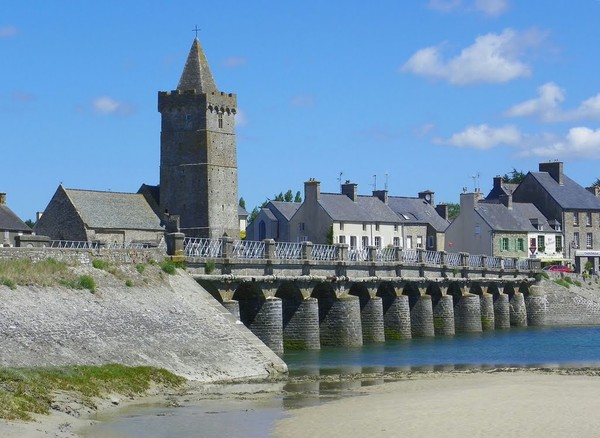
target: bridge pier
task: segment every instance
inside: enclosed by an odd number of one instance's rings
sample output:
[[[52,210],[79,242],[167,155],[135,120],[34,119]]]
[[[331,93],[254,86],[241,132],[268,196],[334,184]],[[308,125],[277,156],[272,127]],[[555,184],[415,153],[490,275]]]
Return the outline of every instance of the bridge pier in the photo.
[[[394,290],[394,295],[386,296],[382,297],[383,311],[385,312],[383,316],[384,326],[385,340],[409,339],[412,337],[411,330],[411,316],[408,296],[402,295],[396,296]]]
[[[495,296],[494,307],[495,325],[495,329],[510,329],[510,315],[509,296],[501,292],[500,292]]]
[[[479,296],[469,293],[464,293],[459,299],[454,308],[455,318],[456,333],[482,332],[481,314],[480,301]]]
[[[262,304],[255,314],[253,320],[246,322],[242,320],[250,330],[274,352],[279,355],[284,354],[283,341],[282,300],[275,297],[268,297]]]
[[[455,321],[453,301],[453,297],[449,295],[442,295],[433,308],[433,313],[434,331],[435,335],[455,335]]]
[[[362,331],[363,344],[385,342],[383,315],[383,306],[381,297],[376,296],[376,286],[367,286],[365,293],[359,294],[360,308],[360,312]]]
[[[529,294],[525,299],[525,303],[527,315],[527,322],[529,326],[541,326],[545,325],[546,314],[547,310],[546,306],[547,300],[540,286],[530,286],[529,290]]]
[[[354,347],[363,345],[360,302],[358,297],[351,295],[343,295],[338,297],[333,290],[327,291],[316,291],[312,293],[318,299],[319,315],[320,343],[323,346],[343,346]]]
[[[495,329],[495,317],[493,297],[490,293],[484,292],[480,298],[481,325],[483,331],[489,331]]]
[[[510,306],[510,320],[511,326],[520,327],[527,327],[527,313],[523,294],[519,292],[515,292],[509,302]]]
[[[433,311],[431,297],[428,295],[419,295],[415,300],[410,309],[411,321],[411,329],[412,337],[434,337]],[[413,296],[409,296],[409,302],[413,300]]]
[[[238,301],[234,300],[223,300],[222,304],[239,322],[240,318],[240,312],[239,305]]]
[[[304,299],[298,300],[287,298],[282,298],[283,328],[283,343],[285,351],[292,350],[316,350],[320,349],[319,321],[319,315],[318,300],[311,297]]]

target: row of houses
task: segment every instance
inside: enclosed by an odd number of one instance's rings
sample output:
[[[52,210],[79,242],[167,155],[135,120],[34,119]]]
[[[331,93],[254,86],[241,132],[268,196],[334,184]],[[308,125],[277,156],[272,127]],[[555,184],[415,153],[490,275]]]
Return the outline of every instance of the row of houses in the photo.
[[[312,179],[304,183],[304,203],[272,201],[262,208],[246,230],[247,239],[254,240],[272,239],[280,241],[310,241],[314,243],[344,243],[349,245],[350,251],[360,251],[370,247],[394,246],[406,249],[419,249],[524,258],[538,258],[547,263],[568,263],[581,272],[589,261],[593,270],[598,271],[600,260],[600,199],[597,187],[584,188],[564,174],[563,162],[540,163],[538,172],[528,172],[523,181],[518,184],[505,184],[499,176],[494,178],[493,187],[487,196],[478,190],[460,194],[460,214],[451,222],[448,217],[448,205],[434,203],[434,192],[428,190],[418,193],[417,197],[390,196],[386,190],[376,190],[370,195],[358,195],[357,185],[348,181],[341,185],[340,193],[321,193],[319,181]]]

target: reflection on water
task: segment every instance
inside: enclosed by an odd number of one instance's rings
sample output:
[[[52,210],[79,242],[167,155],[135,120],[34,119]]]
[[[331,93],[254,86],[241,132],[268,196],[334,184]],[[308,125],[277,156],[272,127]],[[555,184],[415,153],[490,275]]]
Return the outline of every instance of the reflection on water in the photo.
[[[178,399],[179,407],[151,406],[128,408],[110,416],[98,416],[103,423],[84,432],[85,437],[188,437],[192,436],[213,437],[264,437],[269,435],[273,422],[285,416],[286,410],[319,405],[344,396],[359,396],[355,389],[398,379],[405,372],[441,372],[504,367],[541,367],[600,366],[600,327],[579,327],[574,328],[545,328],[513,329],[504,331],[388,342],[359,348],[325,348],[320,351],[312,351],[288,353],[283,357],[291,370],[288,382],[236,385],[213,385],[203,394]]]

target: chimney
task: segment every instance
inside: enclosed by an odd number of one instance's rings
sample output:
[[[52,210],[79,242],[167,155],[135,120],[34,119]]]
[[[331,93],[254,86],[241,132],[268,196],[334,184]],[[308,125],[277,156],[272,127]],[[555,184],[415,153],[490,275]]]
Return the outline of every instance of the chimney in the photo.
[[[585,188],[596,197],[600,197],[600,186],[592,186],[590,187]]]
[[[433,192],[429,190],[424,190],[426,191],[420,192],[418,194],[419,199],[422,199],[428,203],[432,205],[436,205],[434,203],[434,192]]]
[[[350,198],[353,202],[357,202],[358,195],[357,190],[357,185],[358,184],[352,183],[348,180],[343,184],[342,185],[341,190],[342,194],[344,194]]]
[[[564,185],[563,176],[563,162],[551,162],[539,163],[539,172],[545,172],[549,173],[552,178],[560,185]]]
[[[443,219],[448,220],[448,205],[446,204],[438,204],[435,208],[436,211]]]
[[[501,204],[502,204],[510,210],[512,210],[513,206],[512,194],[502,194],[500,195],[499,196],[499,200]]]
[[[0,193],[0,205],[6,205],[6,193]]]
[[[304,193],[305,191],[304,197],[306,202],[315,204],[314,203],[318,202],[320,195],[320,182],[315,180],[314,178],[310,178],[309,181],[304,182]]]
[[[37,212],[36,213],[36,222],[38,222],[41,218],[43,214],[44,213],[39,211]]]
[[[498,175],[493,178],[493,188],[496,189],[500,189],[502,185],[502,176],[501,176]]]
[[[467,211],[474,209],[482,198],[483,197],[481,192],[471,192],[467,193],[460,193],[460,212]]]
[[[373,196],[379,198],[383,203],[387,205],[388,203],[388,191],[386,190],[374,190],[373,192]]]

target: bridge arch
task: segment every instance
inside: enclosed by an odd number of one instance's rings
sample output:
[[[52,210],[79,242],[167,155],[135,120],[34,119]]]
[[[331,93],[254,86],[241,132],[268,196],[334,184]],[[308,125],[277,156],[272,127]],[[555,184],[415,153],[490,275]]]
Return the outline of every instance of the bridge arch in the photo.
[[[469,293],[480,296],[484,295],[483,294],[483,289],[480,283],[474,282],[469,285]]]
[[[435,307],[439,302],[442,298],[443,294],[439,284],[431,282],[428,285],[425,293],[431,297],[432,303],[432,305],[435,309]]]
[[[448,295],[452,296],[453,300],[453,305],[455,306],[460,302],[462,295],[462,291],[459,283],[457,282],[451,282],[448,287],[447,291],[447,295]]]
[[[415,283],[411,282],[407,282],[404,286],[402,290],[402,295],[405,295],[409,297],[409,306],[412,310],[419,300],[421,296],[418,287]]]

